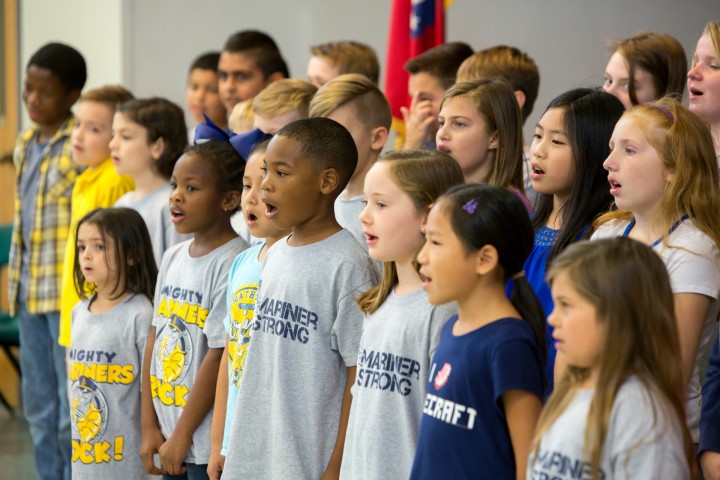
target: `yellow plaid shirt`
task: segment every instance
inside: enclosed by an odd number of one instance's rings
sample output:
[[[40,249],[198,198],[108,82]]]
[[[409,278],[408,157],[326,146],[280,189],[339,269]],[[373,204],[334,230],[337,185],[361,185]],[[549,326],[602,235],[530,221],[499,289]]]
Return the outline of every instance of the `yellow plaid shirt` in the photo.
[[[79,170],[71,158],[71,146],[70,137],[73,127],[73,121],[71,117],[58,130],[45,149],[40,165],[40,171],[31,238],[23,240],[21,225],[21,202],[20,181],[23,174],[28,146],[38,131],[38,127],[34,126],[22,133],[17,140],[14,156],[16,175],[16,191],[14,209],[14,226],[10,254],[8,277],[10,309],[13,314],[17,312],[20,280],[23,243],[28,250],[30,259],[26,306],[28,312],[33,314],[59,311],[65,246],[68,235],[71,215],[71,197],[74,184]]]

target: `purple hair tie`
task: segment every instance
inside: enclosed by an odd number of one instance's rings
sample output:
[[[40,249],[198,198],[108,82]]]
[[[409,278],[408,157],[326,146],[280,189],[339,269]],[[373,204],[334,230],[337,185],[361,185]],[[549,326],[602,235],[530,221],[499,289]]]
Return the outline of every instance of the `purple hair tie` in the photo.
[[[477,200],[473,198],[467,202],[462,206],[462,209],[471,215],[474,214],[478,204]]]
[[[659,110],[665,114],[669,119],[672,122],[670,123],[674,123],[674,117],[671,112],[664,108],[664,107],[657,105],[651,105],[655,108]]]

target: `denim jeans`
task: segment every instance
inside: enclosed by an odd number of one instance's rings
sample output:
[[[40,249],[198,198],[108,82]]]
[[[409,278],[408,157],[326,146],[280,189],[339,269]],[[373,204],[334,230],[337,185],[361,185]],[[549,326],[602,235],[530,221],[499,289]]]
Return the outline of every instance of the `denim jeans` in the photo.
[[[207,472],[208,464],[202,464],[184,463],[187,469],[184,474],[174,475],[170,475],[166,474],[162,476],[162,480],[206,480],[209,478]]]
[[[58,344],[59,324],[59,311],[42,314],[31,314],[26,311],[25,304],[19,304],[20,361],[22,376],[21,386],[24,414],[30,426],[36,467],[40,480],[70,480],[71,442],[71,435],[67,387],[67,369],[65,359],[65,348]]]

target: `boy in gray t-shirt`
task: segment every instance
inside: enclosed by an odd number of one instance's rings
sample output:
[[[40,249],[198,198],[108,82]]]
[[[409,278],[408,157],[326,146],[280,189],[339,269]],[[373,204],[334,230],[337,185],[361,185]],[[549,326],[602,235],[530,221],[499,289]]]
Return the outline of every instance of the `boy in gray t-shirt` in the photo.
[[[356,167],[357,152],[353,139],[346,129],[332,119],[314,118],[294,122],[279,131],[268,147],[264,162],[266,177],[262,184],[266,214],[279,229],[291,229],[291,235],[277,242],[268,252],[257,299],[253,335],[237,400],[236,413],[222,479],[319,478],[326,473],[339,473],[350,403],[363,316],[353,299],[376,281],[376,274],[370,258],[351,234],[339,226],[334,215],[334,203]]]

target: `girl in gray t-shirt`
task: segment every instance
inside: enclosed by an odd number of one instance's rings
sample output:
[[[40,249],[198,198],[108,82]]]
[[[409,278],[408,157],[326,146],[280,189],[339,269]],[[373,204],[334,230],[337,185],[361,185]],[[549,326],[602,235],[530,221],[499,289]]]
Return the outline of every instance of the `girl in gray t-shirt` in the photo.
[[[140,392],[142,358],[152,319],[152,299],[157,273],[150,238],[142,217],[135,210],[124,208],[94,209],[79,221],[77,232],[77,246],[74,264],[74,278],[80,301],[72,310],[71,340],[68,356],[68,387],[72,435],[72,479],[119,478],[146,478],[138,453],[141,441],[140,412],[141,397]]]
[[[684,394],[677,329],[670,281],[663,260],[649,247],[627,237],[575,243],[555,259],[548,273],[556,308],[548,319],[554,329],[553,336],[560,360],[567,365],[540,418],[527,469],[527,479],[574,478],[582,471],[581,478],[606,479],[669,478],[681,480],[695,477],[694,447],[685,421]]]

